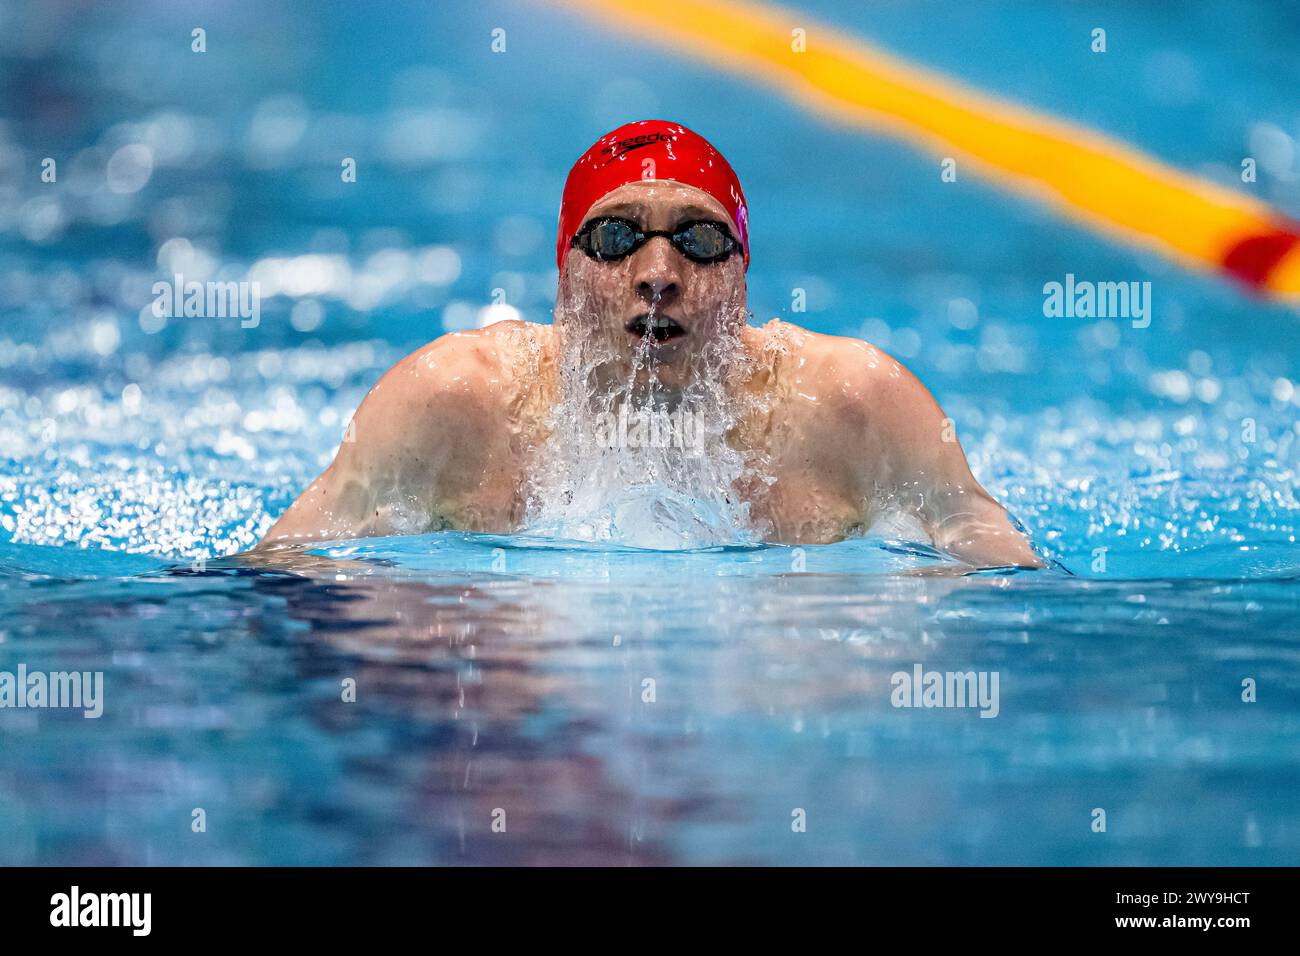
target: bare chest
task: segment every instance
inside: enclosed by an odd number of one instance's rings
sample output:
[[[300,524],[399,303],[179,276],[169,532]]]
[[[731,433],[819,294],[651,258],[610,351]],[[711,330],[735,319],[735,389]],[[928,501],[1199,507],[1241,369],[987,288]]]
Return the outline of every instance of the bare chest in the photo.
[[[824,433],[824,424],[814,416],[797,412],[782,415],[779,411],[759,427],[739,430],[735,440],[746,452],[750,464],[737,486],[750,505],[750,513],[770,541],[794,544],[830,543],[856,533],[866,519],[867,503],[859,496],[860,478],[852,461],[852,449],[842,448]]]
[[[829,543],[858,532],[869,518],[869,505],[860,496],[861,476],[853,458],[853,449],[842,447],[816,408],[801,407],[797,400],[763,402],[741,415],[724,439],[731,452],[739,452],[746,464],[734,484],[734,492],[749,505],[750,519],[769,541],[794,544]],[[576,449],[558,448],[548,425],[550,410],[539,407],[525,416],[488,423],[450,472],[439,481],[432,526],[490,533],[510,533],[524,527],[537,471],[546,455],[576,453]]]

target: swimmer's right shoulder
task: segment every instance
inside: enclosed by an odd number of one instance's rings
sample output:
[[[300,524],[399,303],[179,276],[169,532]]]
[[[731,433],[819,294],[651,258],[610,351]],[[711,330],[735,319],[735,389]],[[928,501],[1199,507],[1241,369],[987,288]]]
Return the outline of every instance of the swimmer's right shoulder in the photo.
[[[525,376],[520,374],[517,358],[540,328],[544,335],[550,328],[522,322],[499,322],[485,328],[446,334],[409,354],[392,366],[372,387],[353,416],[357,434],[367,439],[350,450],[360,454],[366,468],[383,458],[378,449],[391,450],[394,455],[419,457],[421,448],[467,449],[484,444],[484,436],[510,407]]]
[[[371,396],[394,390],[405,392],[414,389],[427,399],[439,395],[467,398],[484,391],[494,391],[510,379],[528,353],[539,353],[546,348],[550,327],[517,320],[503,320],[482,328],[445,334],[409,354],[390,369],[371,390]]]

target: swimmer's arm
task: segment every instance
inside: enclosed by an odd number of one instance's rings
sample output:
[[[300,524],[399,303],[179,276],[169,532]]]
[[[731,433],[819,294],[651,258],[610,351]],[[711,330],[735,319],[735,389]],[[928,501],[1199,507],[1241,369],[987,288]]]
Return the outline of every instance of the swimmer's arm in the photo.
[[[272,526],[253,551],[261,551],[304,542],[372,536],[392,533],[390,524],[377,508],[372,508],[374,496],[370,493],[371,485],[359,460],[365,449],[355,450],[345,443],[339,450],[330,466],[306,488]]]
[[[1025,534],[1016,529],[1005,509],[975,480],[955,433],[955,427],[926,388],[898,362],[877,351],[887,373],[875,376],[871,416],[877,427],[885,432],[881,453],[888,466],[883,473],[887,494],[919,517],[936,547],[975,568],[1042,568],[1046,563],[1035,553]]]
[[[943,520],[943,524],[931,524],[931,533],[935,546],[975,569],[1042,569],[1047,563],[1034,552],[1025,535],[1015,528],[1005,510],[990,496],[977,510],[955,513]]]
[[[424,530],[409,523],[434,516],[439,477],[452,469],[466,444],[474,441],[477,402],[469,394],[474,378],[466,367],[473,359],[472,350],[453,336],[445,336],[400,361],[371,389],[354,415],[345,438],[329,467],[301,493],[253,550],[261,550],[312,541],[378,536]]]

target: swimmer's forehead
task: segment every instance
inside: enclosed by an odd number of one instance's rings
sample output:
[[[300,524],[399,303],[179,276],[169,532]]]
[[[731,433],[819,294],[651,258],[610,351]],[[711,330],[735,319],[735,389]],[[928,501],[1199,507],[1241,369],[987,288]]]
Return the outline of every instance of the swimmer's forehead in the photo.
[[[583,221],[602,215],[620,215],[637,220],[648,226],[646,220],[653,216],[671,218],[674,222],[690,219],[716,220],[727,224],[731,217],[717,200],[703,190],[672,180],[653,180],[626,184],[610,192],[592,205]]]

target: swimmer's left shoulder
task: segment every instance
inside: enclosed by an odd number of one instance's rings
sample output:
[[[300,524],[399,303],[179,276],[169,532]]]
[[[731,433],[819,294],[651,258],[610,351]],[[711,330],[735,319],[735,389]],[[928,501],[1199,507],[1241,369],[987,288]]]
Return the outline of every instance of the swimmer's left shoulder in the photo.
[[[914,373],[901,362],[880,348],[861,339],[838,336],[821,336],[823,353],[823,377],[839,383],[839,391],[849,402],[857,405],[875,428],[901,435],[924,423],[932,424],[943,419],[943,412],[933,395]]]
[[[774,318],[762,328],[770,343],[777,343],[782,352],[797,359],[803,367],[812,370],[824,381],[837,383],[846,391],[861,399],[882,388],[894,388],[916,381],[903,364],[878,347],[860,338],[815,332]]]

